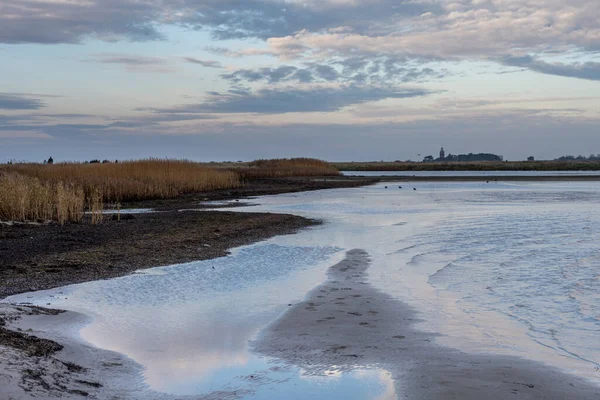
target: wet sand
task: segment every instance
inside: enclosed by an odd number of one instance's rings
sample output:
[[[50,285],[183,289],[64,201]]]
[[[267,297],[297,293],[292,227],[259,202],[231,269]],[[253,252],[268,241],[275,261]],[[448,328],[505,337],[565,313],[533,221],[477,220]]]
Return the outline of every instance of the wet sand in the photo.
[[[253,345],[257,352],[303,369],[314,374],[321,374],[332,367],[346,371],[367,365],[388,369],[395,379],[398,398],[421,399],[587,399],[600,398],[600,388],[582,379],[541,364],[517,358],[492,355],[470,355],[434,344],[436,336],[413,328],[418,319],[416,312],[404,304],[372,288],[367,282],[368,254],[354,249],[345,261],[330,268],[328,281],[309,293],[305,301],[290,308],[282,318],[274,322]],[[0,278],[2,282],[0,296],[127,274],[135,269],[224,256],[228,248],[243,245],[275,235],[290,233],[316,222],[293,216],[190,211],[176,212],[180,209],[196,205],[206,197],[195,197],[162,202],[157,206],[166,212],[140,215],[129,220],[109,221],[96,227],[86,225],[2,227],[0,244]],[[66,330],[70,324],[81,323],[83,316],[73,313],[54,315],[27,307],[0,310],[0,338],[5,345],[0,344],[0,394],[9,398],[83,398],[85,392],[92,398],[174,398],[156,393],[137,396],[144,386],[139,377],[139,366],[118,354],[104,351],[74,341]],[[28,350],[41,342],[47,353],[28,355]],[[237,398],[236,393],[211,393],[207,398]],[[240,194],[222,193],[209,200],[233,199]],[[49,340],[40,342],[35,336]]]
[[[96,348],[75,339],[70,330],[86,323],[88,317],[72,312],[65,312],[24,305],[19,306],[0,303],[0,316],[6,327],[1,329],[13,336],[10,346],[0,345],[0,399],[45,399],[54,398],[77,399],[89,398],[118,400],[132,398],[138,393],[144,393],[145,387],[142,377],[143,370],[138,364],[120,354]],[[153,393],[151,397],[144,398],[162,399],[162,395]],[[20,338],[21,346],[16,343]]]
[[[321,375],[330,370],[348,371],[371,366],[388,370],[394,376],[397,398],[418,399],[489,399],[600,399],[600,386],[545,365],[514,357],[491,355],[471,355],[435,344],[436,335],[425,333],[413,327],[418,321],[417,313],[405,304],[373,288],[367,281],[369,255],[361,250],[351,250],[342,262],[330,268],[327,281],[310,292],[304,301],[291,307],[283,317],[273,323],[252,343],[254,350],[264,355],[301,368],[309,374]]]

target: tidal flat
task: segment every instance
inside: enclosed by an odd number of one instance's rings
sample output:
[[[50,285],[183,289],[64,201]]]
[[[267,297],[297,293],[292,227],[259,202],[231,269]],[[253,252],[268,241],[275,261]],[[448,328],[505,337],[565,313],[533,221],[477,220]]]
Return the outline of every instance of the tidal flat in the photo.
[[[82,360],[102,360],[102,368],[90,368],[93,380],[103,386],[87,390],[98,398],[345,398],[364,399],[397,398],[599,398],[597,374],[600,350],[594,337],[598,333],[596,271],[600,250],[595,243],[600,217],[596,211],[600,190],[599,182],[385,182],[370,186],[283,194],[252,199],[254,206],[234,208],[235,212],[291,214],[324,223],[291,235],[279,236],[233,250],[230,256],[140,271],[136,274],[9,297],[6,301],[69,310],[59,316],[37,315],[23,316],[8,325],[67,345],[56,357],[76,357],[84,348],[96,355]],[[118,380],[105,369],[119,368]]]

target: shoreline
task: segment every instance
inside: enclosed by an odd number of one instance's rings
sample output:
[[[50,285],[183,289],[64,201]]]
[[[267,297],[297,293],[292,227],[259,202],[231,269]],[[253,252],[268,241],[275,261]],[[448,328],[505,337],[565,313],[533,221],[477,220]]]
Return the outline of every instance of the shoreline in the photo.
[[[500,182],[504,181],[513,182],[539,182],[562,181],[600,181],[600,174],[596,175],[558,175],[538,176],[516,175],[512,176],[496,175],[468,176],[453,175],[443,176],[418,176],[407,173],[406,174],[390,175],[349,175],[344,177],[349,178],[353,178],[358,180],[370,178],[375,179],[381,182],[411,181],[451,182]]]
[[[388,368],[395,379],[398,398],[405,394],[412,399],[479,399],[485,396],[493,400],[510,397],[520,399],[556,398],[583,399],[600,398],[600,388],[581,378],[539,363],[520,358],[495,355],[472,355],[435,344],[435,335],[416,330],[413,325],[419,322],[416,312],[408,306],[372,288],[366,279],[369,264],[368,254],[354,249],[344,261],[329,268],[329,279],[307,294],[303,302],[296,304],[264,330],[252,344],[259,354],[277,358],[288,364],[318,373],[333,365],[349,372],[359,364],[372,365],[377,364]],[[73,312],[56,316],[28,316],[15,325],[9,324],[11,329],[23,326],[24,334],[33,327],[32,333],[57,341],[67,349],[59,352],[61,359],[65,352],[75,357],[66,360],[79,368],[78,359],[88,371],[65,371],[57,356],[23,357],[29,372],[11,381],[37,385],[36,390],[45,389],[39,380],[46,376],[60,376],[54,387],[61,396],[81,398],[80,390],[101,398],[135,398],[131,392],[122,392],[126,386],[113,385],[108,381],[124,374],[132,378],[140,365],[114,361],[123,367],[118,374],[112,375],[97,361],[109,357],[126,358],[118,354],[84,345],[63,335],[49,334],[43,325],[37,325],[35,318],[53,320],[48,324],[60,325],[61,318],[74,318]],[[151,398],[180,399],[185,397],[151,393]],[[188,211],[199,215],[205,213],[219,215],[240,214],[224,212]],[[259,220],[274,214],[250,213]],[[0,358],[0,370],[5,370],[5,359]],[[206,398],[219,398],[220,393],[211,393]],[[10,349],[4,354],[14,358],[15,352]],[[100,387],[90,387],[89,382],[104,385]],[[150,398],[147,389],[140,398]],[[94,351],[92,358],[80,357]],[[187,219],[193,214],[178,213]],[[386,335],[392,331],[397,332],[392,336]],[[26,306],[24,314],[31,313]]]
[[[116,221],[109,213],[100,225],[82,224],[0,224],[0,310],[0,377],[5,393],[12,398],[49,396],[82,398],[93,392],[97,393],[110,382],[98,382],[107,377],[114,379],[113,372],[101,360],[113,358],[126,360],[116,362],[117,366],[128,366],[118,374],[139,370],[139,366],[124,356],[78,342],[60,333],[58,328],[65,318],[80,318],[75,313],[25,305],[19,306],[1,302],[7,296],[128,275],[138,270],[228,256],[231,249],[261,241],[276,236],[296,233],[300,230],[321,224],[319,221],[288,214],[260,213],[239,213],[224,211],[205,211],[215,206],[201,204],[208,201],[240,200],[258,196],[337,188],[357,187],[375,183],[374,179],[315,179],[296,178],[262,180],[234,190],[222,190],[183,196],[179,198],[127,203],[128,208],[150,208],[159,212],[127,214],[127,208],[121,211],[122,220]],[[34,322],[40,315],[48,320],[39,326]],[[153,398],[162,398],[161,394],[152,394]],[[122,398],[131,398],[129,393]],[[52,332],[46,330],[53,325]]]
[[[537,362],[517,357],[491,354],[470,354],[435,344],[436,335],[418,330],[414,326],[419,320],[417,312],[407,305],[374,288],[367,282],[369,255],[362,249],[348,251],[345,260],[329,268],[328,280],[311,291],[304,300],[290,308],[284,315],[267,327],[252,344],[255,351],[301,369],[310,374],[322,374],[333,369],[344,372],[371,366],[381,367],[393,375],[397,398],[422,399],[482,399],[497,400],[509,398],[522,399],[586,399],[600,398],[600,387],[585,379]]]
[[[48,289],[83,282],[117,277],[129,274],[141,269],[209,259],[226,256],[230,249],[280,235],[293,234],[301,229],[320,224],[320,222],[289,214],[257,213],[239,213],[223,211],[206,211],[216,206],[203,204],[204,202],[233,200],[240,201],[239,205],[246,205],[243,200],[258,196],[337,188],[355,187],[375,183],[373,179],[299,179],[262,180],[234,190],[221,190],[194,194],[171,199],[164,199],[123,204],[129,209],[150,209],[161,212],[137,213],[128,214],[126,209],[121,210],[121,220],[115,220],[114,214],[106,213],[102,224],[69,223],[62,226],[55,224],[0,224],[0,281],[4,282],[0,288],[0,300],[14,294]]]

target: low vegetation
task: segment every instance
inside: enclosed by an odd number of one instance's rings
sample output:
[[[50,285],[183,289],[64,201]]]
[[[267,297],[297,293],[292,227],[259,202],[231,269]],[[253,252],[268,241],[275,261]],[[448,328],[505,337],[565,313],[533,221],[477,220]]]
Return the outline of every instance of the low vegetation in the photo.
[[[201,164],[187,161],[150,159],[138,161],[100,164],[96,163],[28,164],[15,164],[3,166],[0,170],[0,220],[20,221],[52,220],[62,223],[69,221],[80,221],[85,210],[91,211],[93,223],[100,222],[103,205],[107,203],[116,204],[120,202],[175,197],[188,193],[238,187],[240,183],[239,177],[233,172],[211,168]]]
[[[11,221],[24,221],[53,220],[63,224],[68,221],[77,221],[81,220],[85,202],[84,192],[82,188],[71,183],[60,182],[42,182],[38,178],[3,172],[0,178],[0,220]]]
[[[257,179],[302,176],[339,176],[339,171],[324,161],[306,158],[291,159],[259,160],[249,163],[212,165],[180,160],[151,159],[126,162],[53,163],[39,164],[12,164],[0,166],[0,221],[40,221],[53,220],[61,224],[81,221],[88,210],[92,224],[102,222],[102,211],[106,204],[118,205],[122,202],[169,198],[177,197],[184,194],[240,187],[242,181]]]
[[[560,161],[556,161],[498,162],[363,162],[333,163],[332,165],[341,171],[580,171],[587,170],[600,171],[600,162],[584,161]]]
[[[293,158],[289,159],[281,159],[257,160],[247,164],[233,167],[228,167],[227,169],[236,173],[245,181],[254,179],[311,176],[337,176],[341,174],[335,167],[325,161],[309,158]]]

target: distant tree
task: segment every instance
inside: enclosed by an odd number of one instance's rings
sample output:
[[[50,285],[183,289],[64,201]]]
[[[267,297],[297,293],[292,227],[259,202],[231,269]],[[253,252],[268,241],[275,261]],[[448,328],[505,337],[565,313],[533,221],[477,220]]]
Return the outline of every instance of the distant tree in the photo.
[[[531,156],[527,158],[527,161],[535,161],[535,158],[532,156]]]
[[[431,155],[427,155],[429,156],[424,157],[423,162],[432,162],[434,161],[434,157]]]
[[[467,154],[460,154],[458,155],[448,154],[443,161],[451,162],[466,162],[487,161],[503,161],[503,156],[493,154],[489,153],[478,153],[476,154],[472,153]],[[439,157],[436,161],[442,161]]]
[[[47,161],[47,164],[53,164],[54,161],[52,157],[49,157]]]
[[[100,163],[100,160],[96,159],[93,159],[92,161],[91,159],[89,163],[92,164]]]
[[[106,159],[102,161],[103,164],[110,163],[110,161]]]

